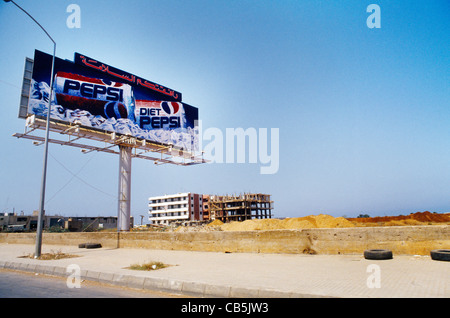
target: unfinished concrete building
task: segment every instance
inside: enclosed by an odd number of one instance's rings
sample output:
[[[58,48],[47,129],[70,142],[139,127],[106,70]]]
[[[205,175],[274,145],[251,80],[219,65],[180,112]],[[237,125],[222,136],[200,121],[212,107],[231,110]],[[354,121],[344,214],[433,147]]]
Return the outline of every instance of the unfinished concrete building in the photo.
[[[250,219],[257,219],[272,218],[273,201],[270,200],[270,195],[264,194],[257,194],[245,193],[238,195],[227,195],[223,196],[213,195],[210,196],[210,211],[211,219],[218,219],[223,222],[238,221],[242,221]]]

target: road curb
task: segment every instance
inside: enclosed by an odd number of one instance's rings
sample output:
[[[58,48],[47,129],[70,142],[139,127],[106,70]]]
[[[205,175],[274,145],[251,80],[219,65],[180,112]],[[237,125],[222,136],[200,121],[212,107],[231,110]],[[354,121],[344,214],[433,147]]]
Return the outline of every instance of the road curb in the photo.
[[[248,288],[219,285],[214,285],[200,282],[176,280],[176,279],[152,277],[104,272],[93,271],[94,270],[81,270],[80,277],[83,280],[88,280],[113,285],[146,290],[153,290],[190,295],[198,297],[215,298],[283,298],[329,298],[333,296],[314,295],[266,289]],[[14,270],[37,273],[37,274],[50,275],[62,277],[69,277],[70,273],[68,272],[66,267],[36,264],[6,261],[0,261],[0,268]]]

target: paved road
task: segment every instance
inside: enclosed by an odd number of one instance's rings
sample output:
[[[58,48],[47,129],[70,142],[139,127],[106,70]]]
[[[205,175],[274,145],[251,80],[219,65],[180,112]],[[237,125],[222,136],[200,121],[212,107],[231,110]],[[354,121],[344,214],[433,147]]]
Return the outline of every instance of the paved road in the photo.
[[[76,246],[56,246],[44,245],[44,252],[59,251],[79,257],[54,260],[38,260],[20,257],[33,252],[34,246],[30,244],[0,244],[0,268],[20,270],[40,274],[50,274],[67,278],[69,267],[77,266],[84,280],[136,288],[208,297],[246,298],[307,297],[371,297],[450,298],[450,267],[448,262],[434,261],[429,256],[407,255],[395,255],[393,259],[377,261],[364,259],[363,255],[320,255],[286,254],[233,253],[202,252],[119,248],[81,249]],[[172,266],[160,270],[150,271],[136,271],[127,268],[132,264],[149,262],[159,261]]]
[[[178,295],[156,291],[142,290],[138,290],[105,284],[101,284],[96,282],[86,281],[81,282],[80,288],[68,288],[66,278],[24,272],[0,269],[0,298],[176,298],[181,296]]]

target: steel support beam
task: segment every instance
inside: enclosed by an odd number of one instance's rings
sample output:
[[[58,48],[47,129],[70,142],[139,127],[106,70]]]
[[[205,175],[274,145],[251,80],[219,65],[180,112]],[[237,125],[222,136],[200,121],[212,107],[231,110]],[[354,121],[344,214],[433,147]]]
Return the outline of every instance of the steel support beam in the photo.
[[[119,146],[120,150],[119,163],[119,176],[118,199],[118,215],[117,232],[130,231],[131,201],[131,171],[132,149],[131,147],[123,146]]]

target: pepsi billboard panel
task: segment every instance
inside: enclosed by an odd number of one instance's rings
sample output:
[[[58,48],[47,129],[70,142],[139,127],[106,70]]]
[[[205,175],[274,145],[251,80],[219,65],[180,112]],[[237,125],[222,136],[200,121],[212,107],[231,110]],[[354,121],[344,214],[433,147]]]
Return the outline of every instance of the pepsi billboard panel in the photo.
[[[121,134],[126,134],[153,142],[170,145],[187,150],[198,150],[198,129],[195,124],[198,119],[198,109],[182,102],[182,96],[179,92],[118,69],[76,52],[74,62],[55,58],[53,88],[51,105],[50,118],[73,123],[78,123],[83,126]],[[50,87],[50,73],[52,61],[52,56],[37,50],[35,52],[30,97],[28,107],[28,113],[43,117],[47,116]]]

